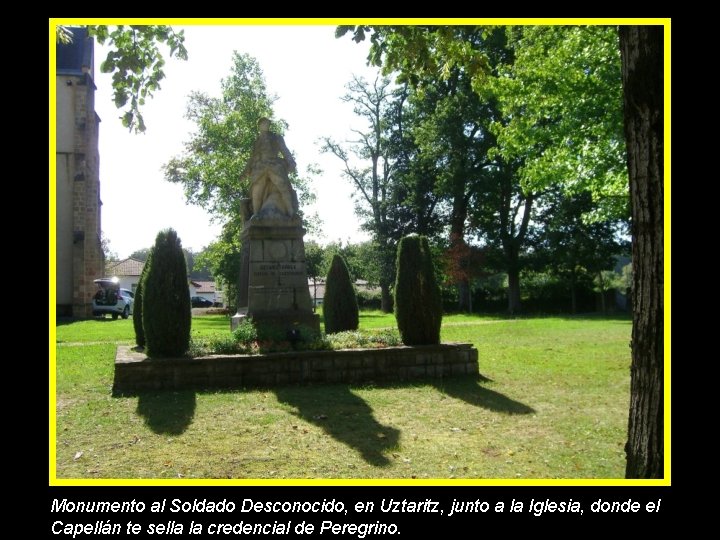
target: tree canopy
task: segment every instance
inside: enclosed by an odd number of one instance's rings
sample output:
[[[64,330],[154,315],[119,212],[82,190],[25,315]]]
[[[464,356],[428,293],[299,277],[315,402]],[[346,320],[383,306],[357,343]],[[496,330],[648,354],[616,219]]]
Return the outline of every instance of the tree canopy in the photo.
[[[571,189],[589,190],[604,209],[627,214],[627,175],[622,120],[622,93],[617,28],[608,26],[417,26],[339,26],[335,34],[340,37],[350,32],[356,42],[370,39],[369,62],[382,67],[385,73],[398,72],[398,79],[421,88],[438,77],[448,81],[458,69],[471,80],[474,91],[485,98],[497,100],[501,117],[493,118],[493,130],[498,139],[495,151],[505,157],[523,160],[518,172],[525,188],[540,189],[557,182]],[[496,46],[504,40],[505,47]]]
[[[620,65],[616,29],[602,26],[339,26],[337,37],[350,33],[357,43],[369,38],[369,62],[382,67],[385,74],[396,74],[396,82],[407,89],[402,131],[415,147],[414,163],[424,163],[422,185],[437,201],[429,206],[448,225],[445,231],[457,268],[470,264],[457,256],[473,252],[462,245],[473,241],[488,249],[487,264],[500,266],[509,277],[508,309],[512,314],[520,309],[520,277],[533,243],[543,227],[539,215],[553,204],[553,196],[571,197],[590,192],[594,204],[584,207],[583,221],[626,219],[628,214],[627,176],[622,128]],[[455,271],[460,309],[468,307],[472,277]]]
[[[497,137],[497,150],[506,160],[522,159],[518,172],[522,184],[537,190],[558,184],[570,193],[588,192],[593,194],[597,206],[591,213],[599,217],[628,216],[628,183],[622,115],[622,92],[617,28],[604,26],[529,26],[506,28],[510,45],[514,51],[514,61],[501,63],[497,68],[497,76],[487,78],[475,85],[479,92],[489,92],[498,99],[503,119],[494,122],[492,128]]]

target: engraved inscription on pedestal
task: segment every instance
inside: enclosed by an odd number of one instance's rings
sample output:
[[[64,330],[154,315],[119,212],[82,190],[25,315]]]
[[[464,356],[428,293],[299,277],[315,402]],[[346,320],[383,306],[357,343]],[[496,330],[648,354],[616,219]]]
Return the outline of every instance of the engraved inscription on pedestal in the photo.
[[[271,320],[273,325],[287,326],[288,330],[299,324],[307,326],[319,332],[319,319],[312,311],[312,302],[308,286],[303,238],[305,232],[302,227],[291,223],[281,227],[275,219],[270,223],[259,220],[247,222],[242,234],[243,250],[243,258],[241,268],[246,270],[240,274],[240,301],[246,305],[239,305],[238,315],[233,318],[233,327],[244,317],[249,317],[256,321]]]

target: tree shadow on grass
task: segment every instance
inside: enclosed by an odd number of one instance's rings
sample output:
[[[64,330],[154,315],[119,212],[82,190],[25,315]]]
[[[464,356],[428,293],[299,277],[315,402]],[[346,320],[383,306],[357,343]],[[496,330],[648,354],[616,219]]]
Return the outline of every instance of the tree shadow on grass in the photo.
[[[607,313],[603,314],[598,312],[574,314],[563,313],[555,315],[550,315],[550,317],[556,317],[563,320],[572,321],[600,321],[611,322],[632,323],[632,315],[628,312],[619,312]]]
[[[366,462],[374,466],[383,467],[391,464],[384,452],[398,445],[400,432],[395,428],[381,424],[374,418],[372,408],[362,399],[351,392],[350,387],[343,385],[334,385],[321,388],[287,387],[275,388],[274,391],[279,401],[295,407],[298,411],[291,413],[307,422],[321,427],[325,432],[338,441],[356,450]]]
[[[481,382],[490,382],[491,380],[479,374],[478,378],[468,377],[456,377],[433,381],[433,385],[438,391],[454,398],[459,399],[471,405],[484,408],[492,411],[510,415],[519,414],[530,414],[536,412],[533,408],[500,393],[482,386]]]
[[[175,435],[180,435],[187,429],[192,422],[196,406],[196,395],[194,391],[167,391],[163,392],[144,392],[138,394],[137,413],[142,416],[146,425],[156,434]]]

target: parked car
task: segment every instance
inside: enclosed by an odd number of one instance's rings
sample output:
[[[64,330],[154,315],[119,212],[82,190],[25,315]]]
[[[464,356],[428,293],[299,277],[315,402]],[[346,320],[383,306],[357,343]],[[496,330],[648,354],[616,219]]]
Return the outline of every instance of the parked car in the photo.
[[[195,296],[191,296],[191,303],[192,307],[199,307],[204,308],[213,306],[213,302],[203,297]]]
[[[103,316],[109,313],[115,321],[120,315],[125,320],[133,313],[134,293],[128,289],[124,289],[119,287],[117,278],[101,278],[93,281],[99,287],[93,298],[93,316]]]

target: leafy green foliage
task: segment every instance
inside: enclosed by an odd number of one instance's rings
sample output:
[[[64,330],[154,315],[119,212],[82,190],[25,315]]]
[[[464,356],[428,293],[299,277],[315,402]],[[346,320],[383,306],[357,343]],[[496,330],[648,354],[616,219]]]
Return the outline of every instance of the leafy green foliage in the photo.
[[[632,288],[633,280],[633,268],[632,261],[622,267],[622,272],[621,270],[622,278],[622,287],[628,290]]]
[[[288,335],[288,330],[285,324],[281,323],[262,321],[262,323],[256,323],[257,333],[257,338],[265,347],[283,343],[289,346]]]
[[[131,253],[129,257],[141,261],[147,261],[151,252],[152,248],[142,248],[138,249]]]
[[[364,310],[381,310],[381,295],[380,291],[374,290],[375,291],[361,290],[357,290],[357,297],[359,309]]]
[[[362,348],[376,348],[400,346],[402,342],[396,329],[377,329],[375,330],[360,330],[339,332],[327,335],[325,340],[327,348],[331,350]]]
[[[241,244],[240,240],[241,224],[238,220],[230,220],[224,226],[217,240],[205,247],[202,252],[198,254],[196,261],[198,265],[208,268],[216,280],[222,280],[224,288],[224,297],[226,306],[231,310],[237,309],[239,272],[241,261]]]
[[[176,32],[169,26],[161,25],[120,25],[116,26],[96,25],[85,25],[89,36],[94,37],[101,44],[107,43],[111,49],[100,66],[101,73],[112,73],[113,100],[117,108],[124,110],[120,120],[125,127],[134,132],[144,132],[146,128],[141,110],[147,99],[152,97],[155,91],[160,90],[160,81],[165,78],[164,68],[165,58],[157,45],[166,45],[169,50],[168,57],[188,60],[187,51],[184,46],[184,31]],[[63,25],[55,25],[56,43],[67,44],[72,42],[73,38],[71,27]]]
[[[145,259],[146,262],[141,273],[135,293],[133,308],[133,326],[135,334],[135,342],[138,347],[145,347],[146,339],[143,324],[143,309],[144,283],[147,277],[148,269],[151,265],[150,261],[152,257],[152,249],[149,249]]]
[[[599,294],[601,305],[601,311],[605,314],[607,311],[608,293],[613,290],[623,289],[624,285],[624,280],[622,274],[609,270],[604,270],[595,274],[593,282],[594,288]]]
[[[592,282],[593,277],[599,272],[613,267],[618,256],[630,249],[628,243],[622,240],[622,235],[625,224],[622,220],[612,219],[587,219],[590,212],[598,206],[593,202],[590,192],[571,194],[557,187],[550,190],[546,199],[547,203],[539,214],[538,220],[542,225],[542,230],[536,235],[531,263],[535,267],[547,271],[560,278],[566,285],[570,293],[572,313],[576,311],[576,301],[575,296],[578,285]]]
[[[172,228],[158,232],[151,259],[146,263],[147,271],[143,284],[142,320],[146,343],[146,353],[152,357],[165,357],[180,356],[186,353],[189,345],[191,324],[191,308],[186,264],[180,239]]]
[[[436,281],[430,248],[426,237],[414,235],[405,237],[400,241],[397,258],[397,278],[395,286],[395,313],[402,340],[407,345],[419,345],[440,344],[440,328],[442,320],[442,308],[439,289]]]
[[[504,120],[492,124],[498,139],[498,151],[506,160],[521,159],[523,163],[518,172],[523,184],[536,190],[558,185],[573,193],[588,191],[592,193],[597,205],[593,212],[606,219],[628,214],[628,183],[622,115],[622,91],[617,28],[603,26],[530,26],[507,29],[514,52],[513,61],[500,64],[496,77],[487,78],[481,89],[497,97]]]
[[[362,42],[369,34],[371,46],[368,57],[369,64],[383,67],[383,71],[387,74],[397,71],[401,80],[417,84],[421,78],[440,75],[446,79],[452,69],[458,67],[464,70],[472,77],[482,77],[487,73],[488,67],[487,55],[473,46],[471,36],[476,33],[478,28],[470,25],[456,26],[431,26],[423,25],[389,26],[339,26],[336,31],[336,37],[341,37],[351,31],[354,42]]]
[[[246,344],[254,342],[257,338],[257,331],[255,325],[249,319],[245,319],[240,322],[232,333],[235,341],[239,343]]]
[[[333,257],[337,254],[341,256],[345,262],[353,283],[359,280],[367,281],[370,286],[377,286],[381,283],[383,278],[389,280],[394,277],[394,273],[385,275],[388,270],[383,263],[381,249],[377,242],[371,240],[357,243],[330,242],[323,249],[324,256],[321,268],[325,276],[329,270]]]
[[[112,74],[115,107],[124,111],[121,117],[122,125],[135,132],[144,132],[146,128],[141,110],[147,99],[153,96],[154,92],[160,89],[160,83],[165,77],[164,69],[165,61],[158,45],[163,44],[170,48],[167,56],[187,60],[187,52],[185,48],[183,31],[176,32],[168,25],[121,25],[117,26],[89,25],[88,32],[101,44],[107,43],[112,49],[99,67],[102,72]]]
[[[195,124],[196,130],[185,144],[182,154],[171,159],[164,167],[166,180],[182,185],[188,202],[204,208],[212,215],[225,220],[238,215],[239,200],[247,193],[247,178],[239,178],[249,159],[257,133],[257,122],[262,117],[271,117],[274,98],[269,95],[261,68],[256,60],[248,55],[235,52],[233,56],[231,74],[221,81],[221,97],[215,97],[199,92],[191,92],[184,116]],[[274,130],[279,131],[281,126],[276,123]]]
[[[333,258],[326,280],[326,287],[323,308],[325,324],[325,330],[327,334],[357,329],[359,322],[359,313],[356,295],[345,262],[341,256],[336,254]]]
[[[305,261],[307,274],[309,278],[316,279],[326,275],[327,271],[324,267],[325,249],[321,245],[314,241],[307,241],[304,243],[305,251]]]
[[[325,249],[315,241],[305,241],[305,258],[307,277],[313,281],[313,285],[311,290],[311,294],[313,298],[313,310],[315,310],[315,305],[317,297],[317,281],[328,273],[324,269]]]
[[[133,310],[133,326],[135,334],[135,342],[138,347],[144,347],[146,342],[142,319],[142,311],[143,289],[143,276],[141,276],[135,291]]]
[[[57,25],[55,29],[56,33],[56,43],[63,44],[67,44],[72,43],[73,38],[73,34],[69,27],[64,25]]]
[[[249,352],[244,345],[236,341],[231,334],[223,333],[218,333],[207,336],[192,337],[189,344],[188,351],[188,356],[195,357],[219,354],[226,354],[230,355],[239,354],[246,354]]]
[[[276,352],[287,352],[291,350],[312,351],[394,347],[403,344],[396,329],[368,329],[345,331],[319,336],[314,333],[307,332],[305,328],[301,328],[302,339],[293,345],[286,338],[284,330],[277,328],[274,336],[272,332],[262,335],[255,333],[253,323],[247,322],[248,327],[242,330],[238,327],[231,335],[224,333],[215,333],[207,335],[193,337],[190,344],[189,355],[193,357],[204,356],[216,354],[260,354]]]
[[[595,290],[600,293],[623,288],[625,284],[625,282],[622,275],[611,270],[604,270],[597,273],[593,282],[595,287]]]

